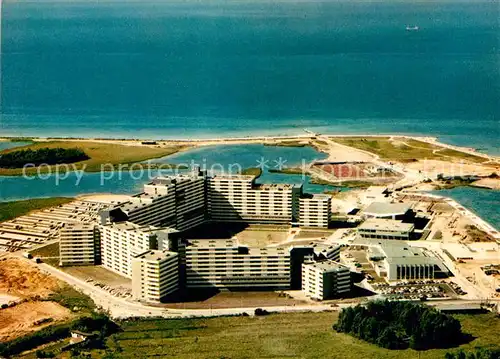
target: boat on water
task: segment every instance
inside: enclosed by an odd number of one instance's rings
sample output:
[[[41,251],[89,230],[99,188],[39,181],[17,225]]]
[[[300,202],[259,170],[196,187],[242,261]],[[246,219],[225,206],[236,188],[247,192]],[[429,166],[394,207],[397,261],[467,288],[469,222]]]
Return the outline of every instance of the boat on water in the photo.
[[[406,26],[406,31],[418,31],[419,29],[419,27],[417,26]]]

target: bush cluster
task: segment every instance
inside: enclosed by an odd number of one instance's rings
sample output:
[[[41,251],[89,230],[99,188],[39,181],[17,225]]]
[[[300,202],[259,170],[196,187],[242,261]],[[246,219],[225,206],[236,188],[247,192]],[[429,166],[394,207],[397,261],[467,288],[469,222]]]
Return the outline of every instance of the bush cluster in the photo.
[[[50,326],[25,336],[14,339],[4,343],[0,343],[0,356],[10,356],[18,354],[23,351],[35,348],[41,345],[60,340],[69,337],[72,330],[77,330],[90,333],[94,332],[98,332],[98,336],[96,339],[96,343],[103,345],[105,337],[115,332],[120,328],[105,314],[95,314],[91,317],[83,317],[69,323]]]
[[[64,149],[66,148],[40,148],[42,149],[34,150],[30,149],[20,150],[10,152],[0,155],[0,167],[5,168],[21,168],[27,164],[33,164],[37,166],[43,164],[53,165],[66,163],[65,164],[77,162],[89,159],[85,152],[77,148]]]
[[[472,351],[468,351],[460,350],[456,352],[449,352],[445,354],[444,358],[447,359],[500,359],[500,348],[492,349],[482,348],[478,348]]]
[[[369,342],[388,349],[404,349],[409,347],[413,349],[422,350],[434,348],[447,348],[463,342],[463,336],[459,320],[442,313],[433,308],[409,302],[372,301],[364,307],[359,305],[355,307],[345,308],[341,312],[337,323],[333,325],[333,329],[339,332],[347,333]]]

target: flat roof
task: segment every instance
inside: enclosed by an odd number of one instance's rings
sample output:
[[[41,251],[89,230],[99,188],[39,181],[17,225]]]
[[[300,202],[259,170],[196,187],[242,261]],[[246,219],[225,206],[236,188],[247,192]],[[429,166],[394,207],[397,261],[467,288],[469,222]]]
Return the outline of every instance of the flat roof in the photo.
[[[455,260],[471,258],[477,260],[495,260],[500,261],[499,246],[496,242],[488,242],[486,243],[473,243],[467,244],[457,243],[447,243],[443,244],[443,247]]]
[[[154,250],[150,250],[148,251],[140,254],[134,257],[134,258],[143,259],[151,261],[160,261],[169,258],[177,256],[177,252],[164,251]]]
[[[253,175],[229,174],[216,174],[211,176],[210,175],[209,179],[218,179],[237,180],[252,181],[257,177]]]
[[[147,185],[160,186],[168,186],[176,183],[179,181],[190,181],[200,179],[201,176],[197,175],[189,174],[175,174],[177,175],[155,177],[152,181],[146,184]]]
[[[275,183],[273,184],[256,184],[255,187],[256,190],[270,191],[277,190],[286,190],[294,188],[294,185],[290,184],[279,183]]]
[[[385,193],[388,189],[388,187],[386,186],[370,186],[365,190],[364,194],[365,196],[374,195],[381,195]]]
[[[304,193],[300,198],[300,200],[308,200],[312,199],[317,200],[327,200],[331,199],[331,196],[327,194],[317,194],[319,193],[312,194],[308,193]]]
[[[171,233],[178,232],[176,229],[168,227],[162,227],[162,228],[150,225],[139,225],[132,222],[127,221],[125,222],[116,222],[108,224],[103,227],[115,228],[126,231],[144,232],[145,233],[154,232],[158,232]]]
[[[390,264],[418,265],[423,264],[427,264],[438,265],[443,271],[447,269],[442,262],[433,254],[429,251],[418,247],[412,247],[404,243],[398,242],[392,242],[388,243],[384,243],[380,244],[380,251],[385,257],[386,261]]]
[[[95,224],[94,223],[82,222],[68,222],[63,225],[62,229],[75,230],[86,230],[94,228]]]
[[[257,248],[253,247],[250,247],[249,250],[248,255],[253,256],[253,255],[257,255],[261,256],[265,255],[269,256],[274,255],[289,255],[290,253],[288,249],[283,247],[261,247]]]
[[[144,193],[139,193],[131,198],[129,201],[120,204],[113,209],[120,209],[123,211],[129,211],[147,206],[151,204],[153,200],[154,199],[159,197],[162,195],[155,195]]]
[[[391,203],[377,202],[373,202],[362,212],[367,215],[380,216],[384,216],[403,215],[411,209],[411,205],[404,203]]]
[[[196,239],[192,240],[189,240],[189,244],[193,247],[206,248],[224,248],[222,247],[228,248],[235,247],[235,248],[239,246],[237,239]]]
[[[312,262],[304,262],[304,264],[320,270],[324,272],[333,271],[337,271],[335,270],[342,269],[347,268],[347,267],[337,262],[329,260],[324,260],[326,261]]]
[[[366,229],[385,231],[392,231],[409,232],[414,229],[414,225],[410,223],[404,223],[398,220],[387,219],[369,218],[360,225],[357,229],[368,230]]]

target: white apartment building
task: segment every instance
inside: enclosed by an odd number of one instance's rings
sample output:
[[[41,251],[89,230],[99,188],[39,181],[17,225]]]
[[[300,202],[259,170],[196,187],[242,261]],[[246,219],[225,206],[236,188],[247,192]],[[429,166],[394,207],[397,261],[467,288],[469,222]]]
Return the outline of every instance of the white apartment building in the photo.
[[[248,175],[217,175],[208,178],[208,211],[211,219],[215,221],[222,221],[227,222],[238,221],[252,223],[290,223],[294,215],[294,207],[298,205],[298,199],[302,191],[301,185],[277,184],[255,184],[256,177]]]
[[[179,287],[179,265],[178,254],[174,252],[151,250],[135,256],[132,260],[132,297],[136,300],[141,301],[158,303],[171,294],[177,291]]]
[[[111,221],[116,222],[129,221],[141,225],[150,225],[175,228],[181,231],[195,226],[204,222],[206,210],[206,199],[205,178],[200,172],[193,172],[188,175],[179,175],[167,177],[160,177],[155,179],[149,183],[144,185],[144,192],[134,196],[128,201],[119,205],[110,212]]]
[[[310,298],[318,300],[323,300],[345,295],[349,293],[351,289],[351,283],[350,270],[346,267],[337,262],[329,261],[322,261],[320,262],[306,262],[302,264],[302,291]]]
[[[100,251],[99,234],[95,224],[89,223],[66,223],[60,231],[60,241],[59,245],[60,257],[60,266],[91,265],[95,265],[98,260]]]
[[[169,250],[169,235],[177,231],[173,229],[159,229],[153,226],[141,226],[131,222],[121,222],[107,225],[103,225],[99,226],[101,242],[101,257],[102,265],[108,269],[129,278],[132,278],[132,268],[131,266],[132,258],[140,254],[153,249],[165,250]]]
[[[178,175],[174,177],[163,177],[157,178],[143,187],[146,194],[161,194],[165,195],[174,194],[175,201],[173,207],[173,217],[161,225],[175,228],[181,231],[197,226],[205,221],[206,213],[206,182],[205,177],[200,173],[194,172],[188,175]]]
[[[299,225],[302,227],[309,227],[328,228],[331,214],[331,196],[324,194],[317,194],[309,195],[303,194],[299,200]]]
[[[414,231],[414,225],[410,223],[404,223],[398,220],[387,219],[369,218],[359,226],[357,230],[360,237],[366,239],[378,239],[401,240],[410,240]]]
[[[191,240],[185,249],[186,284],[187,288],[208,288],[212,287],[232,289],[243,288],[259,288],[288,289],[290,285],[290,254],[287,248],[250,248],[239,245],[236,239],[229,240]]]

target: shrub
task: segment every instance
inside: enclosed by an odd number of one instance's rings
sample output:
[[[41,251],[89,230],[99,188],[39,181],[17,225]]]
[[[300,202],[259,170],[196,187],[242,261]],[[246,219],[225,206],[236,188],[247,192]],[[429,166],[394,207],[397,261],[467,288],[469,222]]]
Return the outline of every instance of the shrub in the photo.
[[[256,317],[257,316],[264,316],[269,314],[269,312],[268,311],[261,308],[256,308],[254,313]]]
[[[40,148],[42,149],[34,150],[30,149],[20,150],[10,152],[0,155],[0,167],[7,168],[21,168],[28,163],[33,164],[36,166],[43,164],[54,165],[56,164],[71,163],[77,162],[89,159],[89,157],[81,150],[77,148],[63,149],[65,148]]]
[[[388,349],[401,349],[409,347],[418,350],[434,348],[446,348],[462,342],[464,336],[461,330],[460,322],[456,319],[440,312],[433,308],[409,302],[374,301],[369,303],[364,307],[359,305],[353,308],[345,308],[340,313],[338,322],[332,326],[335,331],[346,333]]]

